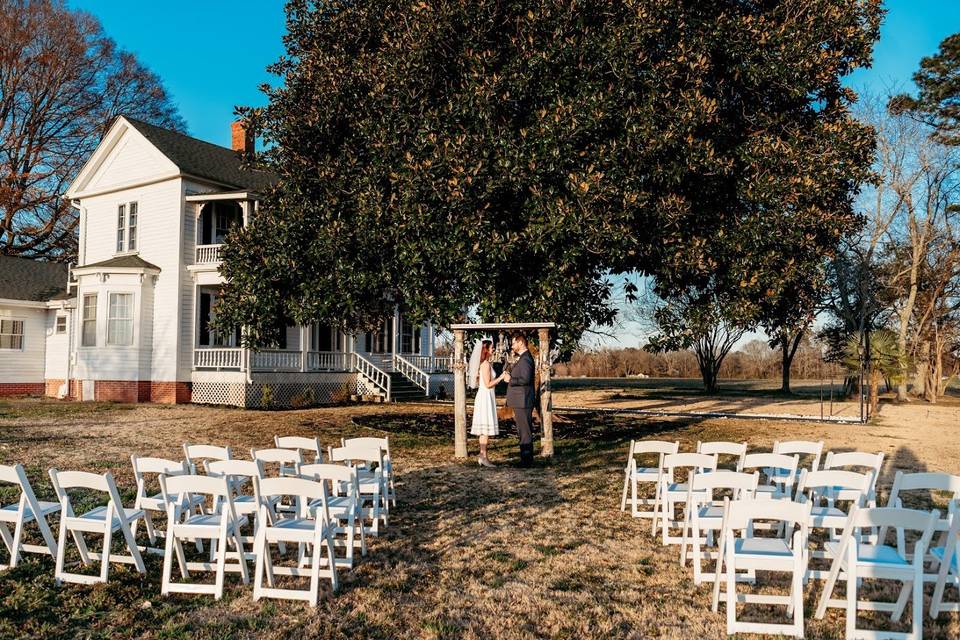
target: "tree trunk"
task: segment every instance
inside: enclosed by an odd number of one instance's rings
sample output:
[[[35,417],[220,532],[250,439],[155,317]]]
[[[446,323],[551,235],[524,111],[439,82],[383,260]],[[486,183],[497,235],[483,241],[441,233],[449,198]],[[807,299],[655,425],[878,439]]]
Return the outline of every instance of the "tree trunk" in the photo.
[[[698,362],[704,386],[704,390],[708,393],[717,393],[717,371],[718,367],[715,361],[708,356],[698,357]]]
[[[793,355],[790,348],[790,342],[789,337],[785,332],[781,334],[782,372],[782,377],[781,392],[787,394],[791,393],[790,384],[790,371],[792,363]]]
[[[870,416],[873,417],[877,415],[879,400],[879,384],[882,376],[877,371],[871,371],[869,386],[869,398]]]

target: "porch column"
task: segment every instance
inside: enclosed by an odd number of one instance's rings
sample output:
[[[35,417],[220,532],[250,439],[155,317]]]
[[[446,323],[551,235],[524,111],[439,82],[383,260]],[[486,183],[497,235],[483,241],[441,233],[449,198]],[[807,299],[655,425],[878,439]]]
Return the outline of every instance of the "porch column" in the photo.
[[[300,325],[300,339],[301,361],[300,369],[302,373],[308,370],[309,333],[306,326]]]
[[[541,453],[543,457],[552,457],[554,452],[552,413],[551,373],[550,356],[550,330],[546,328],[540,328],[539,333],[540,406],[539,410],[543,429],[541,444]]]
[[[191,311],[192,325],[190,333],[191,339],[191,370],[195,369],[196,360],[197,356],[196,351],[199,347],[198,340],[198,334],[199,316],[197,303],[199,286],[194,281],[192,289],[192,307]]]
[[[251,204],[249,200],[244,200],[240,202],[242,213],[243,223],[244,229],[249,225],[250,213],[250,204]]]
[[[453,366],[455,401],[455,457],[464,458],[468,457],[467,444],[466,411],[466,387],[464,353],[464,344],[465,332],[461,330],[454,330],[454,359]]]
[[[392,325],[392,334],[391,338],[392,342],[392,348],[391,350],[394,355],[399,353],[399,346],[400,320],[399,309],[395,306]]]

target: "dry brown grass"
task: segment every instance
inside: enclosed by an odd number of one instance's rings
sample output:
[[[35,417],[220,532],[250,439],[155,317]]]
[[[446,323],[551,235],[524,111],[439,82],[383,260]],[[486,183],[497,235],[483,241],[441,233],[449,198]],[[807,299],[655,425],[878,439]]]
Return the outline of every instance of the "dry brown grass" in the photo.
[[[18,401],[0,404],[0,463],[24,462],[38,491],[48,496],[47,467],[112,471],[129,498],[132,487],[130,453],[178,457],[184,439],[229,444],[245,456],[250,447],[267,445],[275,434],[317,434],[326,445],[352,434],[388,433],[394,448],[400,500],[386,534],[373,542],[370,555],[352,572],[344,574],[341,594],[326,597],[315,612],[298,603],[252,602],[251,590],[234,577],[222,602],[201,596],[159,597],[159,560],[151,558],[146,579],[124,568],[114,569],[108,586],[54,588],[51,559],[34,557],[21,568],[0,574],[0,635],[50,637],[590,638],[724,638],[724,617],[709,611],[710,587],[694,588],[688,570],[679,567],[677,547],[663,548],[649,536],[649,521],[634,520],[618,510],[626,443],[632,437],[678,438],[688,450],[700,439],[746,440],[758,448],[769,447],[775,438],[823,438],[832,449],[883,450],[891,462],[880,484],[889,486],[891,467],[960,472],[960,421],[947,418],[936,431],[916,428],[911,415],[926,407],[899,408],[868,427],[738,420],[676,421],[579,416],[559,424],[556,459],[529,470],[516,469],[516,441],[511,437],[497,439],[492,451],[497,470],[452,460],[452,419],[449,408],[369,405],[284,412],[256,412],[187,406],[76,405],[45,401]],[[806,596],[809,638],[842,638],[843,614],[832,611],[823,622],[811,618],[819,588],[811,586]],[[944,615],[925,626],[926,637],[958,637],[960,617]],[[888,624],[884,618],[864,617],[862,623]]]

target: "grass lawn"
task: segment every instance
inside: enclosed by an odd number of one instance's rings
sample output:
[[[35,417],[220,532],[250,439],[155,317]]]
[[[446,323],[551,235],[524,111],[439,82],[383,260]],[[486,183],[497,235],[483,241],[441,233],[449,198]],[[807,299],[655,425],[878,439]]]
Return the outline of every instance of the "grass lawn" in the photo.
[[[667,421],[580,415],[559,418],[556,459],[526,471],[516,468],[516,438],[497,438],[491,456],[500,468],[488,469],[452,460],[452,411],[450,407],[370,405],[283,412],[258,412],[190,406],[76,404],[37,400],[0,401],[0,463],[23,462],[41,499],[52,499],[47,468],[113,471],[125,500],[132,501],[133,488],[130,453],[181,459],[184,440],[232,445],[236,453],[247,458],[249,448],[268,446],[275,434],[319,435],[323,444],[334,444],[344,435],[389,434],[393,447],[399,501],[386,532],[371,543],[370,554],[351,572],[341,573],[341,592],[331,598],[328,591],[315,611],[298,602],[252,601],[252,589],[228,573],[226,597],[217,603],[210,596],[160,596],[160,558],[148,557],[146,578],[126,566],[114,565],[108,585],[54,587],[52,559],[33,555],[17,569],[0,573],[0,637],[309,638],[725,638],[724,613],[710,613],[710,585],[694,588],[689,570],[679,566],[677,547],[663,547],[649,536],[649,520],[635,520],[618,511],[623,463],[629,438],[652,437],[681,440],[683,450],[692,450],[698,440],[745,440],[767,450],[775,439],[823,439],[834,449],[884,451],[889,461],[880,485],[889,489],[893,468],[941,470],[960,474],[960,419],[947,420],[935,429],[918,429],[916,421],[898,415],[863,427],[750,420]],[[820,586],[812,582],[806,593],[808,638],[843,638],[843,612],[832,610],[822,622],[812,618]],[[925,624],[925,638],[954,638],[960,636],[960,616],[947,614]],[[862,614],[861,624],[893,629],[885,615]],[[927,408],[919,403],[908,408],[918,414]]]

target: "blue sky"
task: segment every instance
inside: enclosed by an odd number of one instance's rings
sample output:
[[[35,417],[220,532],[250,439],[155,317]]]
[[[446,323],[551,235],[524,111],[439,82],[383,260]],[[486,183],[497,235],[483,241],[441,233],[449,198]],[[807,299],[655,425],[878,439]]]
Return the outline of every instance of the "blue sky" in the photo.
[[[160,76],[186,120],[190,135],[229,147],[229,127],[235,105],[261,105],[266,100],[258,88],[261,83],[275,81],[264,69],[284,52],[281,38],[285,30],[282,0],[207,0],[122,3],[115,0],[71,0],[68,5],[90,12],[100,19],[107,33]],[[878,94],[890,89],[911,90],[911,77],[922,57],[933,54],[945,37],[960,30],[960,0],[892,0],[885,3],[888,11],[875,52],[873,68],[856,71],[847,83],[858,91]],[[634,346],[644,341],[639,327],[628,323],[618,329],[616,339],[604,338],[601,343]]]

